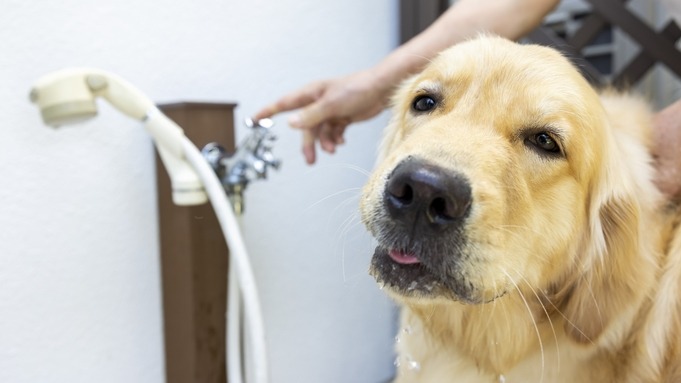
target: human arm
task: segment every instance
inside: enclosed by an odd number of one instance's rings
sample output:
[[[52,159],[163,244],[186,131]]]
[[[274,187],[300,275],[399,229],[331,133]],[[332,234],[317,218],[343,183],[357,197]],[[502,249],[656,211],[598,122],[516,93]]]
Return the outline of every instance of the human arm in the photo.
[[[347,126],[351,123],[371,118],[384,109],[393,90],[406,77],[419,71],[438,53],[449,46],[472,37],[482,32],[492,33],[512,39],[517,39],[535,28],[548,13],[558,4],[560,0],[459,0],[427,29],[394,51],[373,67],[347,76],[314,82],[283,97],[274,103],[265,107],[255,115],[255,119],[269,117],[280,112],[301,109],[289,119],[290,126],[303,130],[303,152],[308,163],[315,163],[315,141],[319,141],[322,149],[330,153],[334,153],[336,146],[344,142],[343,135]]]
[[[657,172],[655,179],[655,183],[667,198],[674,201],[679,201],[681,198],[681,99],[655,114],[653,122],[654,127],[653,134],[653,153],[657,164],[655,164]]]

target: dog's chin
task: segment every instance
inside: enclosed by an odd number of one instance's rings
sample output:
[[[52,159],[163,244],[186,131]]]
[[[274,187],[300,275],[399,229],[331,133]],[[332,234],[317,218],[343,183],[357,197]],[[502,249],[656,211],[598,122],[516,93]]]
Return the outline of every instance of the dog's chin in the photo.
[[[396,254],[396,252],[385,247],[377,246],[371,262],[370,273],[375,279],[381,288],[386,290],[396,299],[416,303],[449,302],[457,302],[467,304],[481,304],[490,302],[504,295],[505,291],[488,292],[477,289],[475,285],[466,279],[464,273],[452,270],[453,275],[444,275],[438,272],[425,262],[421,262],[417,256],[407,256]]]

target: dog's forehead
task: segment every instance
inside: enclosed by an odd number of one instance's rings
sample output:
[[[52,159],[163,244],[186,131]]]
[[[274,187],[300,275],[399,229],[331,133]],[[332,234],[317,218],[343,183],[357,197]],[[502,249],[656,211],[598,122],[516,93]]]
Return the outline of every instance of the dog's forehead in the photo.
[[[446,103],[445,109],[460,112],[462,108],[471,110],[470,114],[490,122],[503,118],[511,126],[532,124],[534,119],[538,125],[564,120],[575,119],[574,124],[568,120],[566,125],[584,124],[586,115],[593,115],[594,105],[598,104],[598,96],[567,59],[553,49],[534,45],[521,45],[499,38],[485,37],[460,44],[442,52],[412,83],[412,93],[429,93],[441,96],[441,100]],[[481,109],[486,110],[484,114],[479,113]]]
[[[574,72],[574,68],[565,57],[552,48],[531,44],[519,44],[502,38],[490,37],[483,37],[455,45],[441,52],[432,62],[432,66],[450,73],[455,73],[457,68],[464,71],[474,69],[480,74],[496,74],[502,73],[508,76],[522,74],[526,76],[532,76],[536,79]]]
[[[541,91],[547,97],[561,98],[582,92],[586,84],[576,69],[560,54],[552,49],[534,45],[521,45],[506,40],[485,38],[461,44],[444,51],[426,68],[427,78],[434,79],[443,87],[451,88],[473,86],[477,89],[497,91],[512,90],[525,96]]]

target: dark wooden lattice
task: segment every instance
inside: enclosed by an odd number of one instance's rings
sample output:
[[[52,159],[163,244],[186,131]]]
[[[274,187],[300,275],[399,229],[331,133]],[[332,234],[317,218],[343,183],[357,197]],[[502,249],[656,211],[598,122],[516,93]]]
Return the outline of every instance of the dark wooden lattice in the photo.
[[[537,28],[528,36],[531,41],[556,48],[562,51],[577,65],[588,80],[597,85],[604,85],[608,83],[620,88],[634,85],[657,63],[663,64],[678,77],[681,78],[681,53],[676,47],[676,43],[681,37],[681,29],[674,21],[670,21],[660,31],[656,31],[640,19],[626,8],[626,0],[586,0],[591,4],[592,13],[585,17],[579,29],[569,36],[562,38],[548,27]],[[616,27],[628,35],[639,47],[639,53],[617,73],[611,74],[609,82],[580,52],[606,27]],[[401,39],[403,43],[424,29],[448,8],[448,0],[400,0]]]
[[[586,0],[591,4],[593,12],[586,17],[577,31],[564,39],[556,35],[553,31],[546,27],[541,27],[534,30],[528,37],[533,41],[540,44],[552,46],[564,52],[580,69],[585,77],[594,84],[602,85],[606,83],[604,76],[595,69],[580,53],[603,29],[609,26],[617,27],[628,35],[638,46],[640,50],[638,54],[617,73],[613,74],[609,83],[618,88],[630,86],[637,83],[655,63],[662,63],[671,71],[681,78],[681,53],[676,47],[676,42],[681,36],[681,29],[673,20],[669,21],[661,31],[657,32],[626,8],[626,1],[616,0]]]

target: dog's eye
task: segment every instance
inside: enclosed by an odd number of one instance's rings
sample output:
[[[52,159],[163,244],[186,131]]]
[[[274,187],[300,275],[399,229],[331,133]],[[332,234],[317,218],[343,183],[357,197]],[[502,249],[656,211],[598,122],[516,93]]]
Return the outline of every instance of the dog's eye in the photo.
[[[434,98],[430,96],[426,95],[422,95],[416,97],[413,102],[412,107],[414,111],[421,112],[426,112],[431,110],[435,108],[437,104]]]
[[[529,136],[527,139],[534,147],[548,153],[554,154],[558,154],[561,152],[561,148],[557,142],[549,133],[545,132],[540,132]]]
[[[551,136],[546,133],[540,133],[535,136],[536,143],[540,148],[549,152],[556,152],[560,150],[559,146],[556,142]]]

